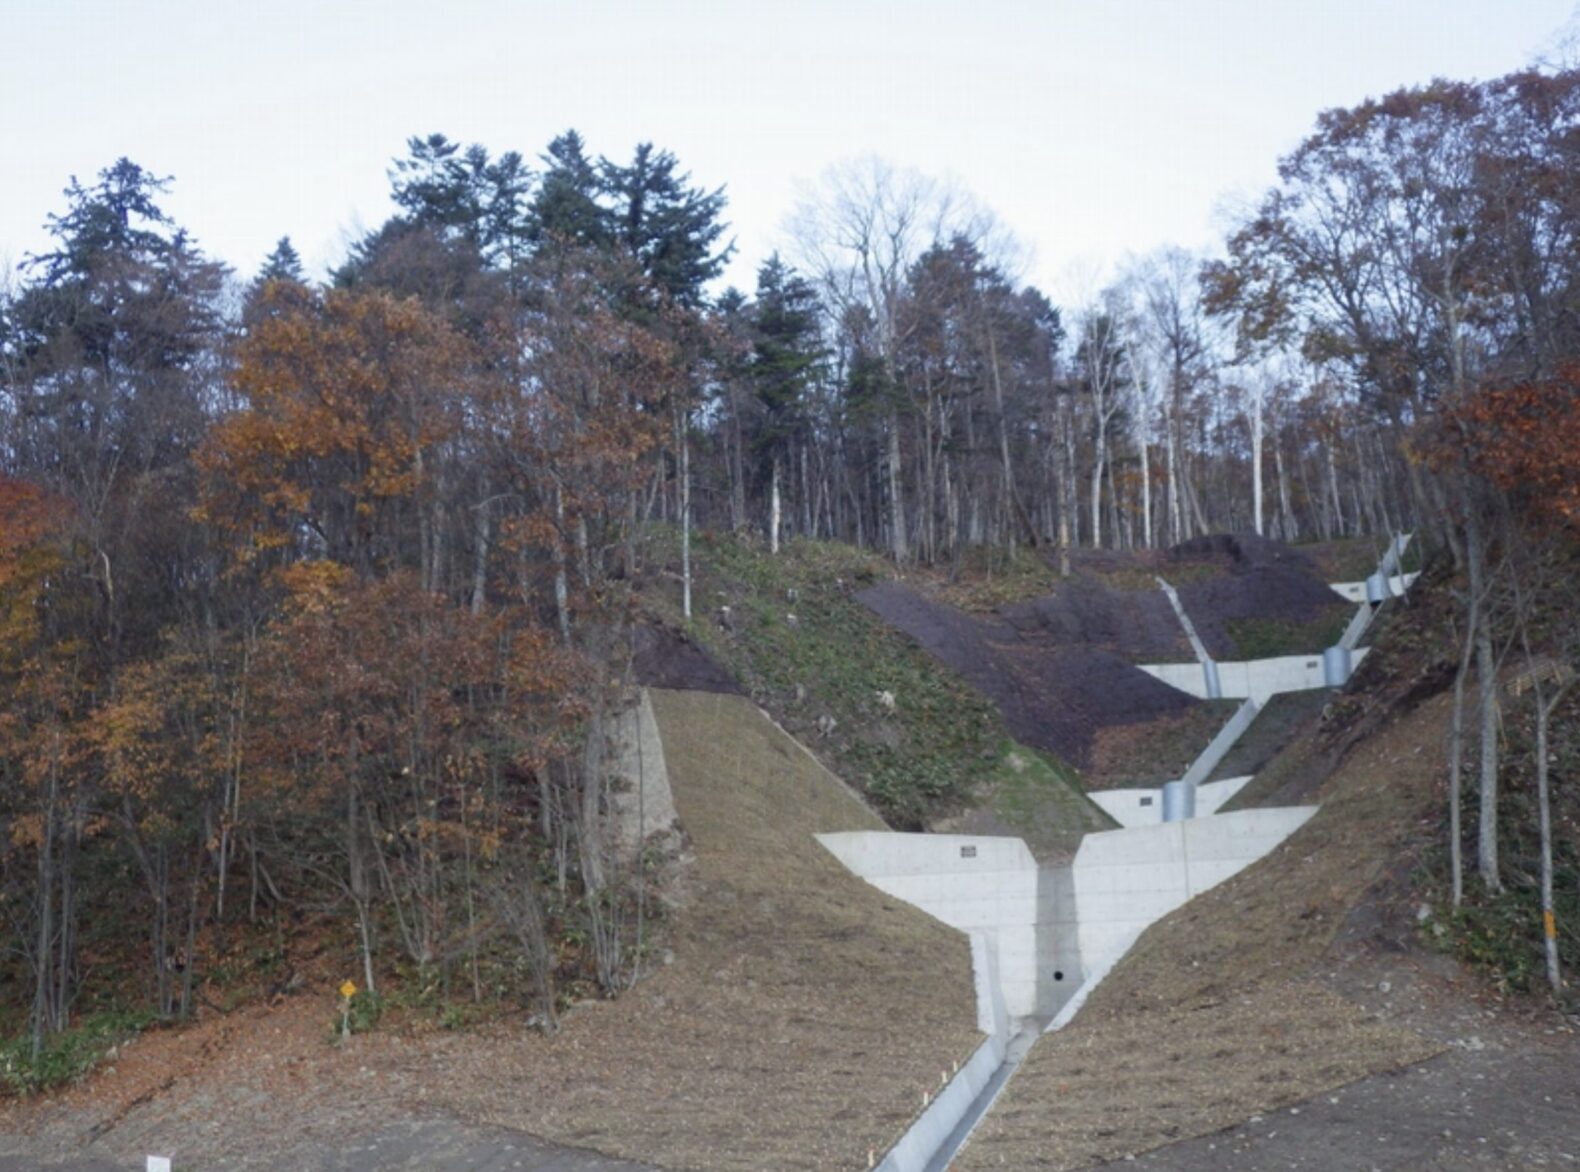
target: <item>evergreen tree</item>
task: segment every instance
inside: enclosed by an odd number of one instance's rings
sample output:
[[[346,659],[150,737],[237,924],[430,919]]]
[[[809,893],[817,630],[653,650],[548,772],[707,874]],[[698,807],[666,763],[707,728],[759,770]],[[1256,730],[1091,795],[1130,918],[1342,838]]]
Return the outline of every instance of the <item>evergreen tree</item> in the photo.
[[[298,253],[288,236],[282,236],[265,261],[253,281],[247,288],[242,307],[242,325],[249,330],[265,316],[275,316],[285,304],[293,304],[306,298],[308,293],[304,270]],[[266,290],[279,285],[288,286],[296,295],[284,294],[271,298],[264,297]]]
[[[695,308],[704,301],[703,286],[721,273],[733,249],[733,242],[714,251],[727,226],[719,219],[727,202],[722,187],[711,192],[689,186],[689,175],[678,172],[676,156],[646,143],[637,146],[631,164],[622,167],[603,159],[600,168],[602,186],[611,203],[614,229],[618,241],[628,250],[654,284],[681,305]]]
[[[93,381],[112,383],[119,391],[158,372],[184,369],[197,362],[219,322],[214,303],[225,274],[224,268],[207,260],[159,207],[156,199],[167,190],[170,179],[156,177],[124,157],[100,173],[96,184],[86,188],[74,178],[66,190],[67,212],[47,217],[48,230],[57,242],[54,251],[29,257],[22,266],[33,278],[18,299],[14,314],[31,375],[72,365]]]
[[[410,223],[434,229],[440,234],[459,233],[481,249],[490,165],[487,151],[478,143],[466,148],[437,132],[424,138],[414,136],[408,139],[408,157],[395,160],[390,171],[391,197]]]
[[[116,655],[140,623],[157,624],[152,608],[134,608],[128,600],[157,595],[164,587],[157,550],[181,539],[183,507],[164,489],[182,475],[213,404],[211,377],[222,326],[218,305],[227,270],[205,257],[157,204],[169,183],[124,158],[101,172],[91,187],[73,180],[66,190],[68,210],[47,220],[56,248],[24,263],[28,278],[13,307],[16,347],[0,395],[19,406],[4,455],[10,472],[38,482],[72,503],[85,541],[110,576],[106,579],[105,654]]]
[[[305,283],[305,274],[299,254],[292,243],[289,236],[282,236],[266,259],[257,276],[255,284],[260,285],[273,280],[281,280],[300,284]]]
[[[767,478],[770,507],[770,545],[777,549],[784,471],[792,445],[806,427],[806,397],[821,368],[824,357],[819,322],[820,303],[815,289],[775,254],[759,269],[756,301],[752,313],[752,352],[750,370],[753,389],[762,412],[753,444]]]
[[[539,247],[552,240],[576,246],[599,249],[607,248],[614,238],[610,215],[599,201],[601,188],[597,167],[586,155],[583,140],[575,130],[569,130],[552,140],[542,158],[545,166],[535,195],[528,210],[529,239]]]

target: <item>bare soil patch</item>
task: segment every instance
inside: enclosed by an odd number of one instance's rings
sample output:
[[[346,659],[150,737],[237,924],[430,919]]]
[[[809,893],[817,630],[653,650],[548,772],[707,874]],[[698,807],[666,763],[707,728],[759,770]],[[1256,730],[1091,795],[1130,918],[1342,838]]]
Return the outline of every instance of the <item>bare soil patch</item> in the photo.
[[[1091,645],[1063,644],[1038,632],[1034,623],[1022,629],[1005,620],[970,616],[903,583],[885,581],[858,595],[864,604],[946,664],[997,705],[1010,732],[1022,743],[1050,751],[1081,768],[1089,764],[1093,737],[1099,728],[1182,713],[1199,701],[1147,675],[1112,652]]]
[[[632,671],[635,682],[646,687],[741,695],[742,690],[738,682],[708,651],[681,632],[660,624],[644,624],[635,628]]]
[[[1083,775],[1087,790],[1155,786],[1180,778],[1241,705],[1239,700],[1204,701],[1181,713],[1163,716],[1148,722],[1111,726],[1099,729],[1095,735],[1089,765]]]
[[[852,876],[810,838],[820,830],[882,828],[876,816],[745,698],[730,695],[654,691],[679,816],[693,855],[685,901],[668,922],[671,954],[650,958],[654,972],[618,1001],[583,1004],[552,1038],[511,1022],[467,1032],[383,1029],[335,1047],[326,1042],[336,1002],[330,989],[144,1036],[85,1085],[52,1097],[0,1107],[1,1154],[131,1161],[150,1151],[174,1151],[187,1165],[227,1169],[340,1168],[337,1154],[350,1146],[374,1147],[389,1128],[429,1120],[529,1134],[563,1146],[565,1169],[611,1167],[574,1161],[587,1149],[673,1169],[864,1168],[868,1150],[890,1145],[921,1108],[921,1092],[978,1044],[966,938]]]

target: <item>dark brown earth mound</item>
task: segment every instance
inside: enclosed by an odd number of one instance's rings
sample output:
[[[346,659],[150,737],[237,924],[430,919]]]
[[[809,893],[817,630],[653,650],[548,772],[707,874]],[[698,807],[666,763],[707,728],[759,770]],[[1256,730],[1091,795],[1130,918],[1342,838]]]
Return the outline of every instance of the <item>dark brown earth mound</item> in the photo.
[[[1095,731],[1113,725],[1142,722],[1184,711],[1199,702],[1155,679],[1107,649],[1074,642],[1062,644],[1033,623],[1022,629],[1003,619],[975,617],[931,599],[905,584],[885,581],[865,591],[857,597],[884,620],[911,637],[997,704],[1010,731],[1019,742],[1052,752],[1077,765],[1087,764]]]
[[[1044,597],[1002,608],[998,616],[1019,634],[1060,645],[1099,647],[1130,662],[1166,662],[1191,659],[1192,652],[1170,603],[1160,589],[1120,590],[1093,576],[1078,572]]]
[[[1065,645],[1095,645],[1135,663],[1182,661],[1193,656],[1173,608],[1155,581],[1159,576],[1176,587],[1185,610],[1210,654],[1223,661],[1241,658],[1230,624],[1250,620],[1301,626],[1346,607],[1310,559],[1280,543],[1251,534],[1198,537],[1159,553],[1108,554],[1105,558],[1079,561],[1076,573],[1044,597],[1003,607],[998,615],[1018,631]]]
[[[743,694],[735,678],[703,648],[676,631],[657,625],[642,625],[635,629],[632,668],[634,681],[641,686],[732,695]]]
[[[1180,600],[1211,656],[1222,659],[1239,658],[1228,624],[1244,620],[1260,620],[1306,625],[1332,611],[1347,609],[1347,604],[1334,593],[1311,560],[1283,544],[1250,534],[1205,536],[1170,549],[1169,557],[1196,564],[1205,559],[1219,560],[1227,570],[1225,574],[1193,578],[1177,585]]]
[[[1347,605],[1331,590],[1312,561],[1281,543],[1248,534],[1207,536],[1163,551],[1101,552],[1079,558],[1076,572],[1043,597],[1006,605],[990,615],[968,613],[898,582],[880,583],[858,596],[861,602],[924,647],[997,704],[1010,731],[1023,743],[1051,751],[1081,768],[1091,767],[1094,736],[1099,730],[1173,720],[1198,702],[1138,670],[1133,663],[1188,661],[1194,656],[1172,606],[1155,581],[1160,576],[1171,581],[1210,655],[1227,660],[1241,658],[1234,627],[1253,621],[1286,630],[1285,641],[1300,642],[1310,636],[1309,625],[1347,611]],[[1320,650],[1314,647],[1290,647],[1291,652]]]

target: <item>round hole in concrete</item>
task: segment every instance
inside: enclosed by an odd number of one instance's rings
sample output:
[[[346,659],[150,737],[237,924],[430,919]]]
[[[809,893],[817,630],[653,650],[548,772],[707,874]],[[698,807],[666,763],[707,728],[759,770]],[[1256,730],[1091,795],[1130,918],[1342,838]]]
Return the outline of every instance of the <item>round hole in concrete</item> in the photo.
[[[1065,978],[1062,970],[1054,970],[1053,977],[1055,981],[1061,981]]]

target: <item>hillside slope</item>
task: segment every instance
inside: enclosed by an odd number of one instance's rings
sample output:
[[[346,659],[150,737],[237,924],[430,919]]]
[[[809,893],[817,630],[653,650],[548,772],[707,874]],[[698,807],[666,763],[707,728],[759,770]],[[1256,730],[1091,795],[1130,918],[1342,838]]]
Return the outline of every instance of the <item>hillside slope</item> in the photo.
[[[1061,756],[1016,742],[995,706],[970,683],[863,605],[857,596],[893,572],[880,558],[836,543],[797,541],[774,555],[745,541],[715,536],[698,544],[694,560],[696,615],[689,621],[680,616],[674,582],[657,575],[642,585],[641,611],[664,630],[665,655],[641,654],[636,665],[642,682],[666,686],[681,679],[688,688],[709,687],[715,675],[695,663],[698,648],[724,667],[740,688],[869,800],[893,829],[951,829],[1021,835],[1040,859],[1068,858],[1085,832],[1114,825],[1084,794],[1076,772]]]
[[[1420,847],[1422,827],[1434,800],[1442,766],[1436,754],[1448,716],[1447,697],[1438,696],[1355,748],[1315,796],[1323,808],[1273,854],[1178,910],[1147,932],[1069,1027],[1041,1039],[958,1164],[961,1169],[1049,1167],[1076,1168],[1220,1128],[1378,1071],[1396,1069],[1436,1053],[1441,1046],[1377,1015],[1334,990],[1330,948],[1347,917]]]
[[[42,1160],[60,1153],[138,1161],[146,1151],[175,1151],[191,1166],[237,1169],[319,1168],[414,1121],[438,1118],[521,1133],[677,1169],[862,1168],[868,1150],[889,1145],[920,1108],[919,1093],[978,1044],[967,939],[854,877],[812,840],[818,831],[878,827],[881,822],[813,758],[742,696],[655,691],[652,696],[678,811],[694,860],[669,925],[670,953],[650,957],[651,975],[621,999],[575,1008],[553,1038],[512,1023],[471,1032],[383,1029],[332,1047],[327,1039],[337,1003],[332,988],[143,1037],[118,1056],[113,1068],[62,1095],[0,1106],[0,1153]],[[463,1152],[445,1167],[470,1168]],[[480,1141],[499,1149],[498,1130]]]

